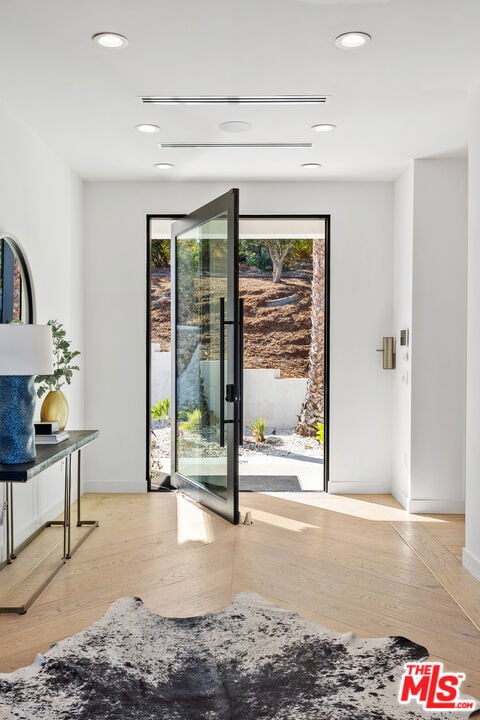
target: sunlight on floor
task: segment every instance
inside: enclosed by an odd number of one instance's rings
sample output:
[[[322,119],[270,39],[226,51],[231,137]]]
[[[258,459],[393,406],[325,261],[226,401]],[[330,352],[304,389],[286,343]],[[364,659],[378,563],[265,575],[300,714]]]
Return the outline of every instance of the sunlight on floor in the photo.
[[[438,516],[433,517],[417,514],[411,514],[404,510],[390,495],[367,496],[372,499],[361,499],[357,496],[337,495],[314,492],[288,492],[276,493],[262,493],[280,499],[298,503],[372,521],[388,522],[399,522],[444,523],[449,521]]]
[[[310,529],[315,529],[319,526],[316,525],[298,521],[290,517],[261,510],[255,507],[252,511],[254,522],[261,522],[275,526],[289,531],[290,532],[303,532]],[[243,506],[248,506],[248,500],[240,504]],[[265,495],[270,495],[270,493],[261,493]],[[284,495],[286,493],[281,493],[280,495]]]
[[[177,544],[180,545],[190,542],[202,542],[206,544],[214,543],[215,538],[209,513],[204,510],[178,492],[176,496],[177,516]]]

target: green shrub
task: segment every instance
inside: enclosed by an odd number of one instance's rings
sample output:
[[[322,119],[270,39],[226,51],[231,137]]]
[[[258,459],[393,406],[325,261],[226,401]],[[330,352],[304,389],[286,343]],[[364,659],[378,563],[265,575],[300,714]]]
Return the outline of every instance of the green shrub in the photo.
[[[260,417],[254,420],[250,425],[252,432],[254,436],[258,442],[265,442],[265,435],[267,428],[267,422],[264,418]]]
[[[320,422],[319,421],[316,425],[316,438],[319,443],[323,445],[324,443],[324,423]]]
[[[154,421],[159,421],[163,419],[168,419],[169,415],[170,407],[170,398],[166,398],[162,400],[159,400],[156,404],[151,406],[151,419]]]
[[[261,241],[253,240],[241,240],[239,253],[241,261],[245,262],[249,266],[258,268],[262,272],[272,269],[272,263],[267,249]]]
[[[287,259],[292,263],[304,260],[311,260],[312,256],[313,248],[313,239],[296,239],[293,243],[289,252]]]
[[[195,409],[187,413],[187,420],[180,426],[182,430],[183,429],[197,432],[200,430],[202,423],[202,413],[199,408],[195,408]]]
[[[161,240],[159,239],[153,239],[151,242],[151,264],[152,268],[167,268],[170,264],[170,240],[166,239]]]

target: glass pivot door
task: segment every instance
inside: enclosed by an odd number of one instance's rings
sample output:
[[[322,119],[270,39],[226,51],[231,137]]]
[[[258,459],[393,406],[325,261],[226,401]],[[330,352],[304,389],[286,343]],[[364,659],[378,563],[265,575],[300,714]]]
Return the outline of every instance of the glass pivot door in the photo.
[[[239,311],[238,290],[238,189],[232,190],[172,225],[172,377],[174,384],[172,395],[172,485],[234,524],[239,521],[238,498],[238,447],[243,435],[241,394],[242,386],[242,323]]]

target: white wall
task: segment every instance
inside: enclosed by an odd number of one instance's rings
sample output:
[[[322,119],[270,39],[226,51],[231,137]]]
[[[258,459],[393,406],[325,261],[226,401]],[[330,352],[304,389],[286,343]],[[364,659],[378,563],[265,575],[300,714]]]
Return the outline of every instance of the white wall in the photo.
[[[35,291],[38,323],[45,323],[54,317],[63,322],[75,348],[83,349],[83,250],[82,245],[83,201],[83,184],[72,170],[21,120],[0,100],[0,234],[12,235],[23,248],[31,267]],[[53,509],[60,508],[59,503],[63,490],[63,474],[59,465],[22,487],[15,488],[16,508],[16,540],[21,541]],[[66,393],[69,400],[71,413],[69,427],[83,427],[83,388],[84,372],[76,376]]]
[[[393,472],[392,493],[405,508],[408,502],[410,491],[411,439],[411,391],[410,347],[404,348],[399,346],[400,330],[409,330],[410,342],[412,333],[412,281],[413,259],[413,222],[414,176],[412,163],[396,182],[394,189],[394,248],[393,271],[393,330],[396,340],[396,369],[393,374],[393,417],[392,468]]]
[[[160,352],[160,343],[151,343],[151,403],[154,404],[166,398],[170,399],[171,393],[171,352]]]
[[[381,358],[375,351],[384,335],[392,334],[392,183],[305,182],[301,183],[240,183],[240,213],[305,214],[330,213],[332,217],[331,384],[331,489],[337,492],[389,491],[391,483],[391,373],[381,370]],[[92,490],[141,491],[145,489],[145,266],[146,259],[145,218],[147,213],[185,213],[207,202],[236,183],[86,183],[85,237],[86,297],[87,425],[101,428],[102,443],[92,447],[85,459]]]
[[[467,265],[467,162],[452,160],[415,160],[414,199],[412,376],[412,446],[411,487],[409,509],[414,512],[464,512],[465,454],[465,421]]]
[[[467,236],[467,162],[460,160],[415,160],[395,184],[394,323],[397,345],[397,368],[394,374],[393,427],[393,494],[411,512],[459,513],[464,512],[465,432]],[[409,348],[404,348],[399,345],[401,329],[410,329]]]
[[[469,227],[468,250],[468,309],[467,398],[466,429],[466,536],[463,557],[464,564],[480,581],[480,524],[479,520],[480,498],[480,339],[480,194],[480,84],[471,93],[469,119]]]
[[[307,381],[305,378],[282,378],[279,369],[244,369],[244,418],[245,434],[251,434],[247,427],[258,417],[264,417],[267,421],[269,430],[276,429],[294,428],[297,424],[302,405],[305,397]]]

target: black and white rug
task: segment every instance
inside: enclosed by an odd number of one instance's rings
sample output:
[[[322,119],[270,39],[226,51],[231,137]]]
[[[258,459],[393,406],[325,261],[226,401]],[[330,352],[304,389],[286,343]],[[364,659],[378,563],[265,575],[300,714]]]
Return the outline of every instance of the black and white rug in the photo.
[[[338,635],[274,606],[256,595],[243,593],[223,611],[201,617],[182,619],[170,619],[151,614],[137,597],[117,600],[98,621],[84,631],[60,642],[34,664],[10,674],[0,674],[0,720],[250,720],[416,720],[422,718],[433,720],[456,720],[469,714],[424,712],[416,706],[402,706],[396,701],[404,662],[426,659],[427,650],[403,638],[359,639],[354,634]]]

